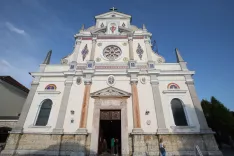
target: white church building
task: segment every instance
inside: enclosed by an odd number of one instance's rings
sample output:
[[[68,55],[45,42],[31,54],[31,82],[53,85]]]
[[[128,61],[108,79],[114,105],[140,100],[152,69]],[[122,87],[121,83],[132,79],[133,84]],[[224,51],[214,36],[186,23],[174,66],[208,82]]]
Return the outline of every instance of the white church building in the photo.
[[[222,155],[218,148],[212,131],[208,126],[195,89],[193,76],[195,72],[188,69],[186,63],[176,48],[175,52],[177,59],[177,63],[167,63],[165,59],[152,49],[151,40],[152,35],[144,25],[140,28],[131,24],[132,17],[113,8],[109,12],[95,16],[95,25],[88,28],[82,27],[78,33],[74,35],[75,39],[74,50],[68,55],[61,59],[61,64],[50,64],[51,50],[38,70],[30,73],[33,78],[30,91],[16,127],[11,131],[6,146],[0,155],[67,155],[92,156],[101,155],[106,152],[110,153],[111,138],[115,138],[119,155],[128,156],[154,156],[159,155],[159,139],[162,138],[166,147],[167,155],[194,155],[196,144],[204,155]],[[107,143],[107,149],[103,148],[104,139]]]

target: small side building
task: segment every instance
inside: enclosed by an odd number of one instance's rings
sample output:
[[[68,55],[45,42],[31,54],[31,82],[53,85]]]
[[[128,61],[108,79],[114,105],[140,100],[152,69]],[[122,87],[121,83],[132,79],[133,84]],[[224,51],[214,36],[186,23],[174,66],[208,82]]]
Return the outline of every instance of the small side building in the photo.
[[[2,147],[4,147],[6,140],[8,136],[8,132],[14,127],[18,120],[21,111],[28,94],[29,90],[29,89],[24,86],[10,76],[0,76],[0,152]]]

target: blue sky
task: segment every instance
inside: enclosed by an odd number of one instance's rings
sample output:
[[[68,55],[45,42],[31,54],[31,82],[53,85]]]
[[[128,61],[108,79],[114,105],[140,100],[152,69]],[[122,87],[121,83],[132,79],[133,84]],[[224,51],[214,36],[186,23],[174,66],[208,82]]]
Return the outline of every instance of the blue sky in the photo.
[[[110,7],[115,6],[121,12],[132,15],[132,24],[141,27],[143,23],[152,34],[158,45],[160,54],[165,57],[166,62],[176,62],[174,49],[178,47],[184,59],[188,62],[188,66],[190,70],[195,70],[196,74],[194,75],[196,88],[200,99],[209,99],[213,95],[226,105],[229,109],[234,110],[234,102],[233,93],[234,83],[231,82],[234,80],[234,60],[234,0],[198,0],[194,1],[182,0],[132,0],[120,0],[116,1],[104,0],[82,1],[84,0],[0,0],[0,75],[10,75],[28,87],[30,86],[31,78],[28,72],[37,71],[47,52],[51,49],[53,50],[52,59],[52,63],[60,63],[61,58],[72,52],[74,41],[73,35],[79,30],[83,23],[87,27],[94,25],[94,16],[108,11]]]

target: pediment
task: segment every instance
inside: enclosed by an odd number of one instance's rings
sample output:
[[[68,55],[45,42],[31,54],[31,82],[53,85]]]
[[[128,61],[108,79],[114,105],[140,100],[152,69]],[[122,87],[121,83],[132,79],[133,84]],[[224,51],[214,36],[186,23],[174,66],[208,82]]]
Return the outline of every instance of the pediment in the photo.
[[[105,33],[106,32],[106,28],[108,27],[102,27],[104,28],[99,28],[95,29],[90,33],[94,34]]]
[[[114,11],[110,11],[112,12],[109,12],[95,16],[96,19],[102,19],[109,18],[113,18],[113,14],[114,16],[114,18],[131,18],[131,16],[126,14]]]
[[[91,93],[91,97],[130,97],[131,95],[132,94],[125,91],[118,89],[114,87],[107,87],[109,88],[105,88],[101,90],[97,91],[93,93]]]
[[[131,30],[131,29],[120,26],[119,27],[119,32],[122,32],[120,33],[124,32],[129,33],[129,32],[133,32],[133,30]]]

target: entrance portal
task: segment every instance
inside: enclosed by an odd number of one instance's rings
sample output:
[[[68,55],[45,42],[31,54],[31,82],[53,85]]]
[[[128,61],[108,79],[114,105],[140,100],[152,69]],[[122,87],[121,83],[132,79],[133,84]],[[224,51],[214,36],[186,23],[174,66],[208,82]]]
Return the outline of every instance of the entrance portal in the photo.
[[[108,153],[116,154],[121,155],[121,111],[119,110],[102,110],[100,113],[100,117],[99,136],[99,141],[98,152],[99,154]],[[114,145],[113,143],[114,140]]]

